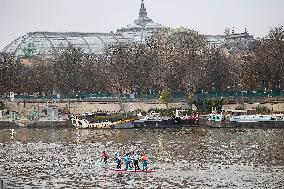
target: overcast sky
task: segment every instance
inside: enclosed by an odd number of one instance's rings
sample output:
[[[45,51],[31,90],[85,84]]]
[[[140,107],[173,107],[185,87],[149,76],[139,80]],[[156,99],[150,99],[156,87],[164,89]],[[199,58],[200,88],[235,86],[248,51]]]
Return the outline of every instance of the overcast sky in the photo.
[[[15,39],[29,32],[38,31],[58,31],[63,32],[67,31],[90,32],[110,32],[133,22],[138,16],[141,0],[0,0],[0,50]],[[284,25],[284,0],[145,0],[145,5],[148,12],[148,17],[165,26],[174,27],[182,27],[192,28],[204,34],[223,34],[226,27],[230,28],[235,27],[235,32],[243,32],[246,25],[249,32],[257,37],[261,37],[265,35],[271,27],[279,25]]]

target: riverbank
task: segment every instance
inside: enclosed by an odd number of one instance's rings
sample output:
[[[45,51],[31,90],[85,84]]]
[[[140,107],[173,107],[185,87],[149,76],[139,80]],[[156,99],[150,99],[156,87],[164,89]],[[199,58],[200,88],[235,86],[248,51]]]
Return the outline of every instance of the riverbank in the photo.
[[[151,108],[163,109],[162,108],[166,109],[166,104],[158,100],[151,101],[141,101],[129,102],[107,101],[75,101],[69,102],[71,101],[53,102],[26,102],[22,101],[12,102],[5,102],[6,109],[10,111],[14,111],[18,112],[22,115],[28,115],[31,111],[36,110],[40,112],[44,110],[48,106],[56,106],[60,109],[76,115],[81,114],[87,112],[93,112],[98,110],[110,112],[130,112],[139,109],[143,111],[147,111]],[[273,113],[284,113],[284,102],[255,102],[253,103],[244,103],[243,106],[246,109],[254,109],[259,106],[266,107]],[[185,108],[189,106],[186,103],[182,102],[175,102],[173,103],[169,103],[169,108]],[[232,104],[227,104],[222,107],[225,109],[234,109],[242,105],[238,103]]]
[[[165,104],[158,100],[152,101],[135,101],[130,102],[112,101],[73,101],[47,102],[28,102],[24,101],[10,102],[5,102],[6,109],[10,112],[18,112],[19,118],[15,121],[11,121],[11,119],[8,115],[0,116],[1,126],[4,127],[16,127],[20,126],[37,127],[39,128],[44,127],[68,127],[72,126],[70,121],[68,117],[69,114],[77,115],[81,115],[87,112],[94,112],[99,110],[109,112],[131,112],[139,109],[147,112],[150,108],[165,109],[167,108]],[[245,103],[241,105],[237,103],[233,104],[227,104],[223,106],[223,109],[228,110],[233,110],[238,107],[242,106],[246,109],[254,109],[259,106],[263,107],[267,107],[273,113],[284,113],[284,103],[261,103],[255,102],[257,103]],[[169,103],[168,107],[171,108],[183,109],[187,109],[188,105],[183,102],[177,102],[173,103]],[[45,112],[49,106],[55,107],[61,111],[60,115],[54,116],[53,113],[56,113],[56,110],[51,110],[55,112],[48,113],[49,117],[46,116]],[[201,114],[200,125],[204,125],[206,115]],[[35,119],[31,119],[31,112],[37,112],[37,116]]]
[[[8,119],[4,119],[0,120],[0,128],[2,129],[9,128],[7,129],[14,128],[25,128],[23,127],[32,128],[62,128],[73,127],[73,126],[70,121],[67,118],[63,120],[53,121],[45,121],[41,120],[37,121],[30,121],[25,119],[21,119],[16,121],[11,121]]]

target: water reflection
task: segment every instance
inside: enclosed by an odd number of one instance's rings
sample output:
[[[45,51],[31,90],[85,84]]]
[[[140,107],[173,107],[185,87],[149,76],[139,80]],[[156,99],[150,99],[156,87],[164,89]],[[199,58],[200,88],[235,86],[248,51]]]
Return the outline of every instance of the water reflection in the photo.
[[[14,136],[15,132],[14,129],[11,129],[11,137],[10,135],[11,140],[14,140]]]
[[[125,188],[183,188],[198,187],[203,188],[226,187],[232,188],[279,187],[284,183],[284,130],[238,129],[207,129],[199,128],[191,129],[131,130],[100,130],[60,129],[22,129],[13,130],[5,129],[0,130],[0,178],[5,180],[8,188],[29,186],[58,188],[68,186],[76,188],[88,187]],[[152,169],[157,169],[158,173],[144,174],[117,174],[107,168],[114,165],[103,165],[100,161],[100,152],[106,149],[112,157],[115,152],[124,153],[137,150],[147,153],[152,163],[150,165]]]

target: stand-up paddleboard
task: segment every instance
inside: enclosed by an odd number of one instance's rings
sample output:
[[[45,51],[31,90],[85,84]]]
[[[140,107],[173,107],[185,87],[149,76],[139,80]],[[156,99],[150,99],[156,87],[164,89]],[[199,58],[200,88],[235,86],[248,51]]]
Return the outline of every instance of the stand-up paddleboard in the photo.
[[[144,170],[137,170],[135,171],[134,169],[128,170],[122,169],[118,169],[110,168],[110,170],[112,170],[118,173],[125,173],[129,172],[140,173],[148,173],[157,172],[157,170],[150,170],[152,169]]]
[[[115,166],[116,164],[117,163],[109,162],[105,163],[101,161],[97,161],[96,163],[95,161],[95,165],[96,167],[105,168],[109,168],[109,166]]]

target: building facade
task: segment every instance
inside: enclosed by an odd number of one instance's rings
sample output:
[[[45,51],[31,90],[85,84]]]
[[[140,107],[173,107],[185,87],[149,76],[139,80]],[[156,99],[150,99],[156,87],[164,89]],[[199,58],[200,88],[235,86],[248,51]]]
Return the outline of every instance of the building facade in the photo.
[[[32,32],[18,38],[13,41],[2,50],[2,53],[11,54],[17,57],[39,55],[48,55],[60,52],[63,49],[71,46],[81,48],[84,53],[102,55],[107,46],[118,43],[131,43],[136,42],[143,43],[146,39],[162,29],[170,29],[155,22],[148,17],[146,8],[143,0],[142,0],[138,17],[133,23],[119,29],[118,29],[116,33],[91,33],[69,32]],[[241,47],[244,48],[248,46],[250,42],[255,38],[246,31],[243,33],[235,34],[233,30],[231,34],[227,29],[224,35],[205,35],[208,41],[209,45],[227,48],[230,50]]]

